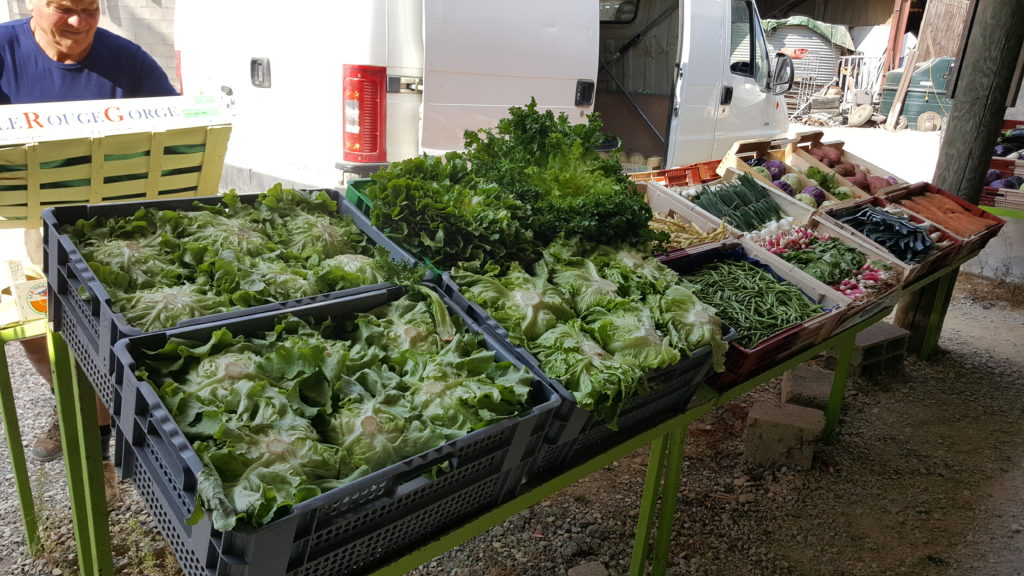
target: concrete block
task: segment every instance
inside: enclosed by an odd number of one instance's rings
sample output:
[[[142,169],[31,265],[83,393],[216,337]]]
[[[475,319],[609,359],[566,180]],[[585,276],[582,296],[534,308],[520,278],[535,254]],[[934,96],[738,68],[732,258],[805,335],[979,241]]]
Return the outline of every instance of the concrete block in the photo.
[[[750,462],[759,465],[783,465],[795,468],[810,468],[816,443],[825,426],[825,414],[819,410],[788,404],[779,404],[768,402],[758,402],[753,405],[748,413],[746,425],[744,456]]]
[[[608,576],[609,574],[608,570],[599,561],[591,561],[570,569],[568,572],[568,576]]]
[[[833,380],[833,372],[817,366],[798,365],[782,375],[781,396],[784,403],[825,410],[828,406]]]
[[[877,322],[858,333],[855,339],[854,349],[851,358],[849,376],[854,377],[859,377],[865,374],[865,367],[882,361],[892,355],[898,355],[905,356],[907,343],[909,339],[910,332],[886,322]],[[834,350],[829,350],[824,360],[824,366],[832,371],[836,368],[837,360]]]

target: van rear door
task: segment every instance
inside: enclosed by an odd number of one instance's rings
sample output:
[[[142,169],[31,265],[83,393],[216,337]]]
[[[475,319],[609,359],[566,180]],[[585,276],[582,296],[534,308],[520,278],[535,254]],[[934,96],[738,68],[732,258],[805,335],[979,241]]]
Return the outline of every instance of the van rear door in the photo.
[[[514,2],[495,0],[423,0],[424,55],[423,117],[420,144],[423,152],[432,153],[463,148],[463,130],[492,127],[513,106],[524,106],[534,97],[540,108],[566,113],[573,122],[580,122],[593,108],[594,85],[597,76],[599,29],[599,3],[595,0],[518,0]]]

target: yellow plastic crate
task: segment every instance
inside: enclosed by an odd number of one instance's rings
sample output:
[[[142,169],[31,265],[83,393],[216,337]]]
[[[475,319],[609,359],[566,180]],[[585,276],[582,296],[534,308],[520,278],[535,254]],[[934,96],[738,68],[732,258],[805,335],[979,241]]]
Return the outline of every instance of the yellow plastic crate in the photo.
[[[0,229],[41,227],[41,211],[48,206],[173,198],[217,194],[231,125],[212,125],[165,130],[31,143],[0,148]]]

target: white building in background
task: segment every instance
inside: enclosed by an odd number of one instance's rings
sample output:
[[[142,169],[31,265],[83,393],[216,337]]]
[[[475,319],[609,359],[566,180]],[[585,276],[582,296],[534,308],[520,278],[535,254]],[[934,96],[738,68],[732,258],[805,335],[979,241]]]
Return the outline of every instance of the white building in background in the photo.
[[[100,26],[129,39],[140,45],[155,58],[165,71],[173,84],[177,86],[176,71],[176,62],[173,39],[174,0],[101,0],[100,4],[102,12]],[[26,0],[1,0],[0,5],[0,22],[27,17],[29,13]]]

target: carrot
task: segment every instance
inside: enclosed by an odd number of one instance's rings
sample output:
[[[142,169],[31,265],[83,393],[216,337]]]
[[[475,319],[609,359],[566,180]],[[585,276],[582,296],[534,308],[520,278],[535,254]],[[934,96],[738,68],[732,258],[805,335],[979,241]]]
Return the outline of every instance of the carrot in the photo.
[[[974,215],[966,208],[958,204],[952,200],[940,194],[927,193],[918,198],[918,204],[925,203],[947,214],[949,220],[955,220],[962,228],[968,237],[978,233],[991,226],[991,222],[983,218]]]

